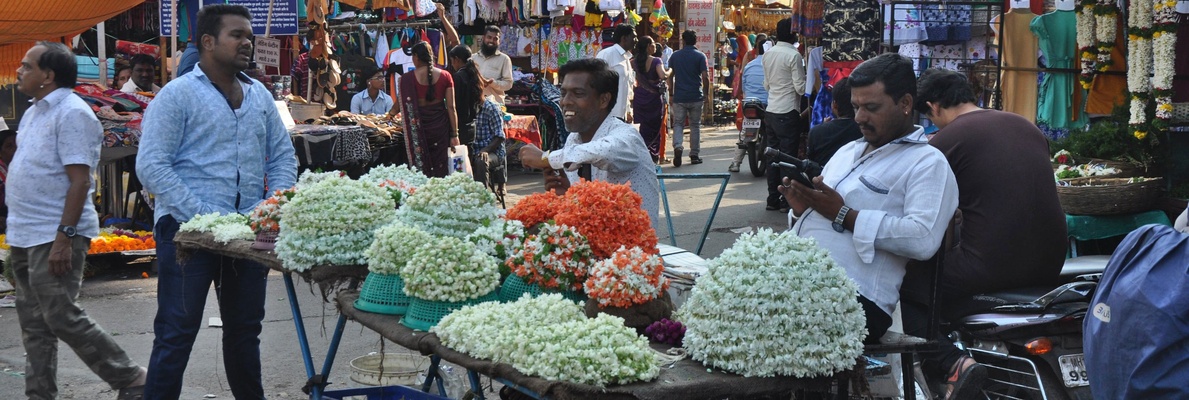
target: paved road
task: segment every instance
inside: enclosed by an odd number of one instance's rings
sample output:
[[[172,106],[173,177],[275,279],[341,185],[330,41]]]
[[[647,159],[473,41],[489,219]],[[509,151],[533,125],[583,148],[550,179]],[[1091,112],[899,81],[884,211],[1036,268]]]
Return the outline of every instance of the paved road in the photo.
[[[134,263],[86,281],[79,299],[90,315],[115,336],[115,340],[129,352],[133,360],[146,365],[151,351],[152,321],[156,308],[156,277],[140,278],[141,273],[148,270],[148,263]],[[263,370],[266,395],[274,399],[304,398],[301,388],[305,382],[305,374],[281,274],[273,272],[269,277],[267,312],[262,335]],[[764,210],[765,180],[751,176],[745,171],[732,175],[703,251],[703,256],[714,257],[730,246],[740,233],[758,227],[782,228],[785,224],[784,217],[776,212]],[[711,180],[675,180],[666,182],[678,245],[691,250],[695,248],[718,188]],[[219,328],[205,327],[199,333],[186,375],[182,399],[201,399],[208,395],[223,399],[233,398],[226,383],[222,360]],[[15,309],[0,307],[0,399],[23,399],[24,356]],[[302,306],[302,320],[310,336],[312,351],[319,370],[338,314],[308,284],[298,283],[297,293]],[[59,386],[62,399],[113,399],[116,394],[86,368],[65,345],[59,355]],[[340,387],[351,387],[349,361],[357,357],[379,351],[383,345],[378,334],[349,322],[329,381]],[[703,132],[703,164],[674,167],[666,165],[663,172],[694,173],[717,173],[727,171],[736,138],[733,128]],[[513,174],[509,187],[509,204],[541,188],[540,176],[535,174]],[[219,315],[213,291],[209,295],[205,315],[210,317]],[[400,351],[399,347],[387,342],[386,351]],[[668,242],[667,229],[660,232],[662,242]]]

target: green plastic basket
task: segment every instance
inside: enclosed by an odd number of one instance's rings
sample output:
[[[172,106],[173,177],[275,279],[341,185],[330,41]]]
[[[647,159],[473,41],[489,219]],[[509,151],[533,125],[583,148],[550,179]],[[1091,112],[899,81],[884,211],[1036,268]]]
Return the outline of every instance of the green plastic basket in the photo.
[[[407,313],[401,319],[401,324],[412,329],[422,331],[428,331],[447,315],[465,306],[478,304],[491,301],[499,301],[498,291],[493,291],[479,298],[458,302],[431,301],[415,298],[411,298]]]
[[[523,279],[515,274],[511,274],[504,281],[499,294],[500,301],[505,302],[512,302],[517,300],[525,293],[529,293],[531,297],[536,297],[546,293],[552,293],[554,292],[541,289],[539,285],[526,283]],[[584,292],[578,291],[561,291],[560,293],[566,298],[576,303],[588,300],[587,296]]]
[[[359,298],[353,303],[356,309],[368,312],[392,315],[402,315],[407,312],[411,298],[403,292],[404,280],[398,275],[392,275],[369,273],[360,292]]]

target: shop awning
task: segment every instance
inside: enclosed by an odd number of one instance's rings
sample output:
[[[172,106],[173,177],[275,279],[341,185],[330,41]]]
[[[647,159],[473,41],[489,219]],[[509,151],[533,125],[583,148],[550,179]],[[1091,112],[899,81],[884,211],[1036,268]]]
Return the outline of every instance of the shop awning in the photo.
[[[145,1],[143,0],[113,0],[91,1],[65,0],[42,0],[38,1],[0,1],[0,85],[13,84],[16,80],[16,71],[25,53],[37,40],[60,40],[64,38],[68,39]]]
[[[342,3],[361,9],[366,9],[370,2],[371,9],[389,8],[392,7],[404,9],[407,9],[409,2],[405,0],[338,0]]]

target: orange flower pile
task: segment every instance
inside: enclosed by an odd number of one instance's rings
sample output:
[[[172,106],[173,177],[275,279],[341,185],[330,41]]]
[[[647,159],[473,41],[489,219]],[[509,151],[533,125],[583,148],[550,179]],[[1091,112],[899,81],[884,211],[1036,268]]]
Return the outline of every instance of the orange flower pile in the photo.
[[[554,218],[561,203],[561,198],[553,190],[543,193],[535,193],[525,197],[507,211],[506,218],[510,220],[517,220],[523,223],[525,228],[529,229]]]
[[[596,258],[600,259],[609,257],[621,247],[631,248],[638,247],[648,254],[657,254],[657,239],[648,215],[641,207],[641,197],[632,190],[628,184],[614,184],[601,181],[583,181],[568,189],[554,219],[556,223],[570,226],[587,238]]]
[[[143,236],[139,235],[129,236],[124,235],[102,234],[97,238],[92,239],[90,248],[87,254],[99,254],[126,251],[145,250],[155,249],[156,243],[151,233],[147,233]]]
[[[664,267],[660,257],[645,252],[638,248],[620,248],[610,257],[596,263],[585,283],[585,293],[602,307],[618,307],[623,308],[645,303],[656,298],[668,287],[669,283],[663,276]]]

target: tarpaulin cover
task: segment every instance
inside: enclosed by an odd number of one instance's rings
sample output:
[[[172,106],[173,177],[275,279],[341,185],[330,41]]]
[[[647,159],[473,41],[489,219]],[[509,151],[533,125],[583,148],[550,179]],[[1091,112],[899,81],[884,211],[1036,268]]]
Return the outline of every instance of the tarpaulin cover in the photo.
[[[16,82],[16,71],[25,53],[39,40],[68,40],[78,34],[145,1],[143,0],[112,0],[94,1],[60,0],[12,1],[0,1],[0,86]]]
[[[1091,314],[1085,318],[1084,333],[1085,363],[1094,397],[1101,399],[1189,399],[1189,236],[1164,225],[1147,225],[1130,233],[1118,247],[1108,264],[1093,300]]]

